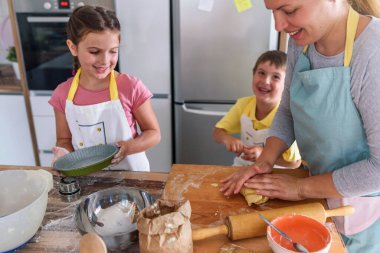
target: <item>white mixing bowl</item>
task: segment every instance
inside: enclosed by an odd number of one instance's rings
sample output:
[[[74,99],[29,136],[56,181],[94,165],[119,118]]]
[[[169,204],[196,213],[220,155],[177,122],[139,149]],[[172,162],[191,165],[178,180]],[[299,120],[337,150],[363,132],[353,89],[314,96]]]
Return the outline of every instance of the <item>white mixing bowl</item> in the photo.
[[[46,210],[49,190],[53,188],[53,181],[52,174],[44,170],[8,170],[6,171],[0,171],[0,184],[1,188],[0,193],[0,252],[9,251],[19,247],[25,244],[34,236],[42,222]]]

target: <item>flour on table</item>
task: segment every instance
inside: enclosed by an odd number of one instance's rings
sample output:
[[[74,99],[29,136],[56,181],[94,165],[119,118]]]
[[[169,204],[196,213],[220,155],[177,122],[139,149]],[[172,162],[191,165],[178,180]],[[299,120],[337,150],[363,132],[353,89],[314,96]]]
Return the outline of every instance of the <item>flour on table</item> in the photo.
[[[171,192],[175,192],[177,195],[177,200],[183,200],[184,198],[183,194],[187,192],[189,189],[189,187],[196,188],[200,188],[204,178],[210,175],[211,174],[206,174],[198,175],[200,174],[192,175],[190,176],[186,179],[184,174],[177,174],[173,179],[173,181],[170,190]]]

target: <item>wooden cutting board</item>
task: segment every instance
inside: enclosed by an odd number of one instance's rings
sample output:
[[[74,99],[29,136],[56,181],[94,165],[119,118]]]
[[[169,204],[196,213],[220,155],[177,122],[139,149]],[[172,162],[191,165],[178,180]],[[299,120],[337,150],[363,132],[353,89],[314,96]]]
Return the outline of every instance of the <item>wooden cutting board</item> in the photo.
[[[220,181],[239,169],[238,167],[226,166],[200,165],[174,164],[170,172],[161,198],[178,201],[189,199],[190,200],[192,211],[191,221],[193,229],[203,227],[211,227],[224,224],[224,219],[228,216],[273,209],[283,207],[314,202],[320,202],[326,207],[325,200],[290,201],[276,200],[278,199],[270,200],[262,206],[257,206],[249,207],[244,198],[240,194],[227,198],[219,191]],[[222,235],[200,241],[194,242],[194,252],[210,253],[219,252],[222,247],[227,248],[235,245],[252,250],[252,252],[272,252],[265,237],[260,237],[235,241],[231,241],[225,236]],[[329,218],[328,224],[332,228],[333,242],[330,252],[347,252],[334,225]],[[299,177],[308,177],[308,171],[297,169],[277,169],[273,173],[283,173]]]

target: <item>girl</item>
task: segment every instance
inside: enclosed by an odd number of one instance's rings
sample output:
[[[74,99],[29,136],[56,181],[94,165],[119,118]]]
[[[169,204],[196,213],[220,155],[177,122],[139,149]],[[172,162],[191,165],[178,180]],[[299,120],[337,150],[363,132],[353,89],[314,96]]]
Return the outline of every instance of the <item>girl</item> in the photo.
[[[120,149],[113,159],[113,168],[127,170],[150,171],[149,163],[144,151],[160,142],[160,129],[150,101],[152,94],[139,79],[128,75],[119,73],[114,70],[118,60],[118,50],[120,42],[120,24],[114,12],[101,7],[83,6],[75,9],[70,17],[67,27],[67,45],[75,61],[76,72],[75,76],[60,84],[55,90],[49,102],[54,108],[56,121],[57,147],[52,148],[56,158],[64,154],[85,147],[108,143],[115,143]],[[141,131],[141,135],[137,133],[137,123]]]

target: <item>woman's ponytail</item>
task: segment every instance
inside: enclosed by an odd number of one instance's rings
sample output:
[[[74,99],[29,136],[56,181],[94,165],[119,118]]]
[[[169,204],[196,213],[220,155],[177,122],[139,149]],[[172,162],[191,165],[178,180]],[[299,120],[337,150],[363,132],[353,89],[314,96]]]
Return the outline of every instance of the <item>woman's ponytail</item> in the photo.
[[[359,13],[365,15],[369,15],[374,16],[380,18],[380,0],[348,0],[348,2],[352,7],[354,9]]]

